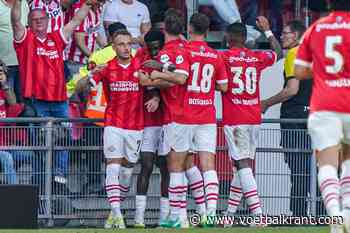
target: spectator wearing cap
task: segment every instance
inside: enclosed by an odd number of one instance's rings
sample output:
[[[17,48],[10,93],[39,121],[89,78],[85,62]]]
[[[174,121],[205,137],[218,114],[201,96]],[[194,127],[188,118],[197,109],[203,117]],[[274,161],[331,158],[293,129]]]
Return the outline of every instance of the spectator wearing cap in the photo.
[[[27,29],[21,22],[21,0],[15,0],[14,4],[11,10],[11,21],[13,29],[14,41],[14,46],[18,57],[22,91],[23,96],[30,102],[40,117],[57,117],[64,118],[68,117],[68,111],[67,96],[64,73],[63,58],[63,52],[75,28],[79,26],[90,10],[92,4],[92,0],[87,0],[73,18],[64,27],[57,31],[49,33],[47,31],[49,19],[44,8],[32,8],[28,16],[29,26]],[[63,183],[67,180],[62,176],[68,170],[68,151],[61,151],[55,154],[55,160],[56,170],[53,174],[61,174],[56,178]]]
[[[7,80],[10,87],[12,87],[15,92],[17,100],[21,101],[20,84],[20,80],[19,73],[18,62],[15,51],[13,45],[13,31],[11,25],[11,9],[14,3],[14,0],[0,0],[0,59],[7,64]],[[21,19],[20,19],[23,25],[27,25],[27,16],[29,12],[29,8],[26,1],[21,1],[20,6],[23,13]]]
[[[24,104],[17,104],[15,95],[12,89],[9,85],[7,81],[7,75],[8,71],[6,66],[4,62],[0,60],[0,120],[9,117],[17,117],[23,112],[24,108]],[[16,162],[27,162],[34,166],[38,163],[33,163],[33,151],[0,151],[0,163],[4,173],[5,173],[5,183],[12,184],[18,183],[15,166]],[[12,128],[8,129],[7,127],[14,125],[0,122],[0,146],[10,146],[15,145],[19,142],[23,145],[26,141],[26,133],[24,129],[16,128]],[[34,171],[38,171],[35,168]]]
[[[128,31],[132,34],[133,40],[133,47],[138,48],[145,43],[143,38],[146,33],[150,30],[151,26],[150,15],[147,6],[140,2],[136,0],[114,0],[106,4],[106,9],[104,13],[103,18],[105,28],[108,28],[109,25],[114,22],[120,22],[126,25]]]
[[[74,30],[73,37],[68,46],[66,51],[68,60],[67,63],[70,74],[73,75],[79,72],[79,69],[85,64],[87,64],[88,59],[93,52],[97,49],[97,45],[103,48],[106,44],[105,40],[99,33],[101,22],[101,14],[102,6],[100,1],[95,1],[90,10],[87,17],[81,23],[78,27]],[[76,12],[83,6],[84,0],[80,0],[80,1],[74,4],[71,9],[67,12],[66,17],[67,21],[73,18]]]

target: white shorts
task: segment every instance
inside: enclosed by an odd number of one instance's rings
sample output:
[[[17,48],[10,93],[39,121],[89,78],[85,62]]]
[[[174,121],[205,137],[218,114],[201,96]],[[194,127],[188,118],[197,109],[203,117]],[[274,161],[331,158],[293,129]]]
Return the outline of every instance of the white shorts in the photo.
[[[233,160],[250,159],[254,159],[256,149],[258,142],[259,133],[260,125],[239,125],[231,126],[225,125],[224,130],[225,138],[229,149],[228,151],[229,155]]]
[[[191,148],[190,150],[194,152],[209,152],[215,154],[216,154],[217,136],[217,128],[216,124],[205,124],[201,125],[190,125],[191,129],[191,137],[192,143]]]
[[[308,122],[308,130],[312,140],[313,149],[321,151],[329,147],[335,146],[341,143],[350,144],[350,114],[339,113],[323,111],[321,112],[316,112],[309,115]]]
[[[171,123],[163,127],[165,130],[165,140],[168,144],[170,148],[171,148],[176,152],[184,152],[188,151],[195,152],[202,151],[216,154],[216,141],[217,131],[216,124],[195,125],[189,124],[185,124]]]
[[[174,150],[176,152],[186,152],[190,150],[191,146],[191,127],[188,125],[175,123],[171,123],[164,126],[164,138],[165,142],[169,145],[170,149]]]
[[[138,161],[142,140],[143,130],[129,130],[108,126],[104,128],[104,150],[105,158],[126,158],[129,162],[134,163]]]
[[[169,146],[165,143],[164,136],[164,132],[163,127],[159,126],[161,127],[146,127],[143,132],[143,139],[141,148],[141,152],[147,152],[156,153],[156,151],[159,156],[166,156],[170,151],[170,150]]]

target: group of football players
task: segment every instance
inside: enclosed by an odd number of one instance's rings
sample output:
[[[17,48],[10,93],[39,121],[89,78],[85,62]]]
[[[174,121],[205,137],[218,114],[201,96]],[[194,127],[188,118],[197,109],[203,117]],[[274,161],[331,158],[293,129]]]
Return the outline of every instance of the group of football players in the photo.
[[[262,210],[251,165],[254,158],[261,118],[259,87],[261,72],[281,58],[281,50],[277,40],[274,36],[265,17],[257,17],[257,25],[264,33],[275,52],[251,50],[245,47],[247,28],[241,23],[234,23],[227,26],[225,36],[229,50],[219,52],[209,47],[205,41],[210,22],[207,16],[197,13],[191,16],[188,28],[189,36],[187,41],[182,35],[185,25],[183,18],[177,11],[171,9],[166,12],[164,23],[164,31],[151,30],[145,37],[145,47],[140,49],[133,58],[131,54],[131,34],[125,30],[116,31],[112,36],[112,45],[117,57],[104,66],[98,66],[89,73],[88,82],[92,85],[102,81],[107,101],[105,116],[104,151],[107,162],[106,173],[106,189],[111,209],[111,213],[105,224],[106,228],[125,226],[120,206],[129,188],[133,166],[140,159],[141,171],[138,178],[136,204],[135,227],[144,227],[144,217],[149,180],[153,167],[153,163],[157,161],[160,168],[162,180],[160,211],[160,226],[172,228],[189,227],[186,212],[186,199],[188,186],[191,190],[204,226],[208,217],[215,217],[219,190],[219,183],[215,166],[215,159],[217,128],[214,101],[215,91],[220,91],[222,96],[224,132],[230,156],[234,162],[234,175],[231,183],[227,214],[231,215],[235,213],[243,195],[252,215],[262,215]],[[346,221],[349,210],[349,164],[348,157],[349,119],[349,68],[347,64],[348,33],[350,20],[348,1],[335,1],[331,3],[334,12],[316,23],[306,32],[297,54],[295,76],[300,80],[313,77],[314,82],[309,129],[318,158],[320,187],[329,216],[344,216]],[[344,144],[341,182],[337,175],[339,147]],[[194,166],[192,154],[197,152],[200,159],[200,169]],[[331,232],[343,232],[343,226],[334,224]],[[339,201],[342,194],[342,205]]]

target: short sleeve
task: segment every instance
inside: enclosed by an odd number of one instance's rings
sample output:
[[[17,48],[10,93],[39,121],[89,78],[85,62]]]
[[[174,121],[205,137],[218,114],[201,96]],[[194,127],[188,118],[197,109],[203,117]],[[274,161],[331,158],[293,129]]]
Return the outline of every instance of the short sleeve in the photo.
[[[147,6],[143,5],[143,12],[144,10],[143,16],[142,23],[150,23],[151,19],[150,21],[150,14],[148,9]]]
[[[117,6],[113,3],[116,1],[107,1],[104,12],[102,17],[103,19],[103,21],[117,22],[119,21],[117,15]]]
[[[297,53],[296,56],[294,64],[296,65],[300,65],[306,67],[311,67],[312,61],[311,42],[311,36],[313,29],[313,27],[310,27],[304,34],[302,39]]]
[[[284,63],[284,67],[285,77],[287,78],[294,77],[294,64],[296,56],[297,50],[296,48],[289,50],[286,56]]]
[[[16,50],[16,47],[20,47],[23,44],[25,44],[25,41],[28,40],[28,37],[31,37],[32,33],[29,29],[25,28],[25,31],[22,39],[18,40],[17,41],[14,37],[14,45]]]
[[[224,84],[228,83],[228,76],[227,74],[225,65],[222,56],[221,58],[220,54],[217,60],[216,66],[215,79],[217,84]]]
[[[95,87],[99,84],[98,83],[104,80],[104,77],[106,72],[106,68],[102,70],[94,75],[90,81],[93,86]]]
[[[175,62],[176,70],[174,72],[180,73],[185,75],[188,76],[189,76],[190,66],[190,62],[188,56],[186,52],[180,52],[182,53],[178,53],[175,58]]]

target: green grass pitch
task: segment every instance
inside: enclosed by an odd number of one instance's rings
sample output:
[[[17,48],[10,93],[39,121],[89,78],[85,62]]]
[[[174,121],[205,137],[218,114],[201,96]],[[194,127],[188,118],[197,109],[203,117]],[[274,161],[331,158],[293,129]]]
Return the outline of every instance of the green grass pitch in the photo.
[[[330,233],[329,227],[278,227],[256,228],[243,228],[235,227],[230,229],[224,228],[209,228],[203,229],[199,228],[181,229],[134,229],[118,230],[90,229],[51,229],[29,230],[0,230],[0,233],[164,233],[201,233],[212,233],[217,231],[219,233]]]

